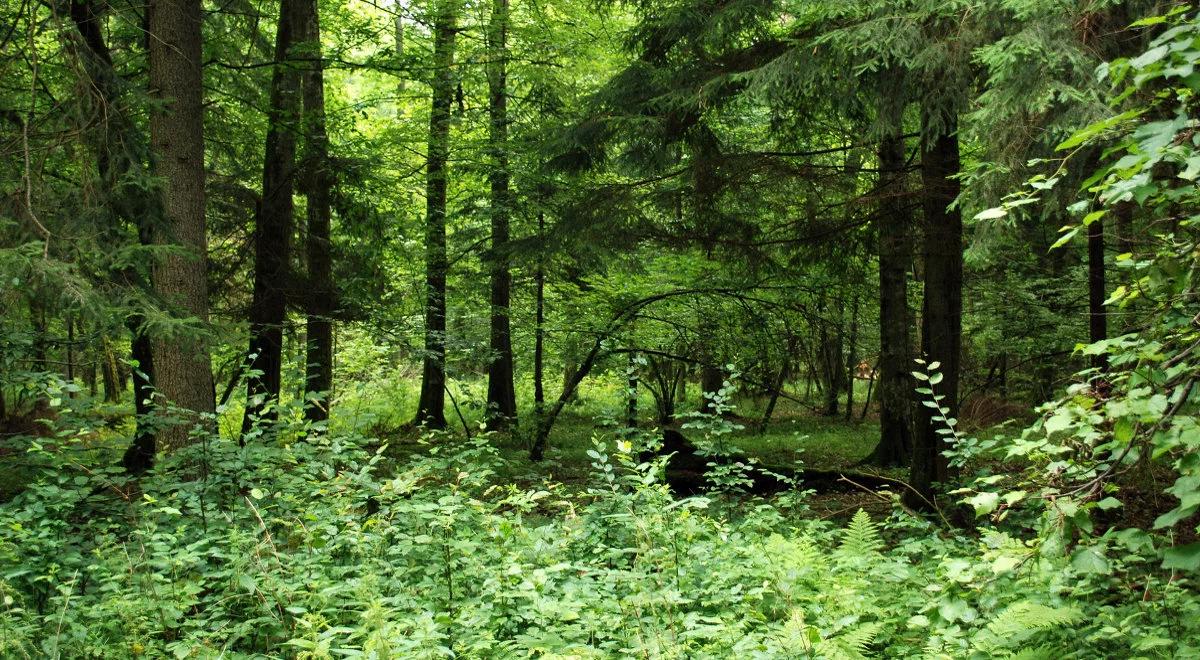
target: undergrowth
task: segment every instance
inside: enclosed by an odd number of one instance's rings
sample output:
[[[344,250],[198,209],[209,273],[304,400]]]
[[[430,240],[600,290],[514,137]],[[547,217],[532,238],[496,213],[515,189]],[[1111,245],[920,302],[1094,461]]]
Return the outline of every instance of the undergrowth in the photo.
[[[387,446],[363,435],[286,433],[296,441],[247,445],[214,439],[172,454],[155,473],[137,482],[63,458],[72,438],[87,437],[79,428],[57,439],[61,446],[30,451],[42,468],[26,490],[0,510],[0,657],[285,657],[308,658],[536,657],[819,658],[896,657],[1178,657],[1199,653],[1200,613],[1188,580],[1160,573],[1150,548],[1131,548],[1104,573],[1009,529],[951,532],[897,510],[879,521],[860,511],[843,527],[808,517],[802,492],[770,500],[674,499],[658,480],[654,465],[637,465],[628,443],[599,437],[589,454],[593,473],[587,490],[515,486],[497,476],[508,468],[489,435],[466,442],[449,435],[425,435],[422,449],[393,464]]]

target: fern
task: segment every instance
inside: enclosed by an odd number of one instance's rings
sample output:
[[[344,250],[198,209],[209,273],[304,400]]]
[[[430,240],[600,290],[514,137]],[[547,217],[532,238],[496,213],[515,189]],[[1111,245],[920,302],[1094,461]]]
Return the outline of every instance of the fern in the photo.
[[[1037,632],[1067,626],[1082,620],[1082,615],[1077,609],[1070,607],[1054,607],[1029,601],[1021,601],[1010,606],[997,615],[976,637],[975,644],[976,648],[983,651],[990,652],[1008,648],[1027,639]],[[1034,652],[1037,648],[1028,650]],[[1031,657],[1042,657],[1035,655]]]
[[[1028,647],[1006,656],[1007,660],[1053,660],[1063,655],[1060,649],[1047,645],[1042,645],[1034,647]]]
[[[844,555],[854,557],[859,557],[878,553],[883,545],[879,535],[878,526],[861,507],[854,516],[845,530],[839,552]]]
[[[867,650],[883,627],[877,622],[869,622],[855,627],[844,633],[835,637],[824,640],[817,644],[816,649],[823,656],[837,660],[858,660],[866,657]]]

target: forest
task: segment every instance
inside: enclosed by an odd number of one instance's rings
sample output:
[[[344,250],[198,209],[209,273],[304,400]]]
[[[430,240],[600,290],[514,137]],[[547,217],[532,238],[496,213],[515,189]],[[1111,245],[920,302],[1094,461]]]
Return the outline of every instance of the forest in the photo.
[[[1200,8],[1175,0],[0,0],[0,658],[1024,658],[1199,658],[1200,638]]]

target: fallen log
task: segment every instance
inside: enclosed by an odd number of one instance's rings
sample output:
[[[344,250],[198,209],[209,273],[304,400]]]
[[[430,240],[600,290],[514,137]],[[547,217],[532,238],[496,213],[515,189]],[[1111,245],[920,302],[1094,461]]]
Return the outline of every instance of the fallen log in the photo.
[[[894,490],[902,486],[901,482],[876,475],[842,470],[798,469],[751,462],[749,458],[739,454],[705,455],[678,430],[668,428],[663,431],[662,447],[641,452],[638,458],[643,462],[649,462],[663,456],[669,456],[665,464],[664,479],[677,496],[690,496],[712,490],[716,485],[709,476],[713,466],[733,465],[739,463],[746,466],[745,475],[751,482],[744,490],[754,495],[769,495],[795,489],[812,490],[820,493],[835,492],[849,492],[865,488],[874,491],[890,489]]]

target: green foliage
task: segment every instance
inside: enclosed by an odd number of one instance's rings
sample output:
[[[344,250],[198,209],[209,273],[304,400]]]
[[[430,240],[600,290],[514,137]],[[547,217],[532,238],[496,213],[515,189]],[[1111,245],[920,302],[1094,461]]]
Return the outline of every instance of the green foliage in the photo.
[[[1008,209],[1036,199],[1060,178],[1059,173],[1082,169],[1089,174],[1072,209],[1083,217],[1063,228],[1063,245],[1083,227],[1114,213],[1120,204],[1133,206],[1149,220],[1138,253],[1116,257],[1123,281],[1105,303],[1110,309],[1139,309],[1145,328],[1078,348],[1083,354],[1105,356],[1110,369],[1068,389],[1067,397],[1043,407],[1041,420],[1012,441],[976,440],[962,443],[961,463],[980,457],[1022,462],[1028,469],[1018,477],[1000,474],[981,478],[970,501],[979,513],[1002,517],[1019,501],[1040,507],[1047,536],[1043,552],[1071,552],[1077,569],[1111,574],[1116,547],[1129,546],[1160,559],[1165,570],[1194,572],[1200,570],[1200,545],[1158,536],[1156,544],[1144,531],[1108,529],[1092,521],[1118,508],[1139,505],[1139,480],[1166,479],[1173,506],[1154,511],[1153,529],[1196,533],[1194,515],[1200,508],[1200,394],[1195,387],[1200,371],[1195,351],[1200,342],[1195,323],[1199,217],[1190,212],[1198,198],[1194,163],[1200,163],[1200,144],[1193,121],[1200,81],[1193,68],[1200,57],[1200,19],[1181,9],[1165,16],[1140,22],[1139,26],[1171,26],[1154,37],[1143,54],[1102,64],[1099,75],[1113,83],[1113,106],[1109,116],[1080,130],[1057,146],[1067,154],[1052,177],[1039,176],[1030,188],[1012,196]],[[1092,162],[1076,163],[1077,154],[1103,148],[1100,168],[1089,172]]]
[[[600,438],[591,453],[594,486],[575,492],[552,482],[520,487],[498,477],[508,468],[488,435],[466,443],[444,434],[424,437],[396,463],[391,449],[359,435],[299,435],[297,441],[238,445],[216,438],[173,454],[156,472],[135,484],[113,470],[90,469],[70,458],[90,438],[88,417],[75,417],[56,445],[33,450],[40,474],[19,497],[0,507],[0,653],[7,657],[238,657],[260,653],[312,658],[349,657],[519,656],[790,657],[848,658],[914,656],[997,657],[1036,650],[1066,658],[1109,656],[1136,644],[1150,656],[1188,655],[1200,616],[1187,580],[1146,572],[1148,559],[1127,558],[1109,574],[1090,572],[1069,556],[1030,552],[1024,543],[1004,535],[944,535],[900,512],[880,521],[860,510],[844,528],[814,519],[799,519],[769,503],[732,508],[709,498],[672,499],[651,468],[632,459],[632,444]],[[202,475],[180,480],[178,467],[203,465]],[[1128,578],[1144,586],[1111,590]]]

